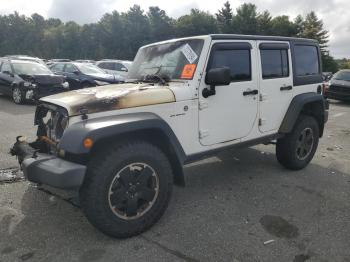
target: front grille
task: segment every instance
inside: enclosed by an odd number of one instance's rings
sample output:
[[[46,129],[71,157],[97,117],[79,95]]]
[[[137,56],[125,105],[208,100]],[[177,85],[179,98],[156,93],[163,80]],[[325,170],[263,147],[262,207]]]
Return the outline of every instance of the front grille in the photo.
[[[331,91],[345,93],[349,93],[350,95],[350,87],[346,86],[338,85],[331,85],[330,88]]]
[[[68,125],[68,116],[67,111],[63,108],[54,105],[48,104],[39,104],[36,111],[35,122],[38,126],[41,134],[38,136],[45,136],[58,143],[62,136],[64,131]]]

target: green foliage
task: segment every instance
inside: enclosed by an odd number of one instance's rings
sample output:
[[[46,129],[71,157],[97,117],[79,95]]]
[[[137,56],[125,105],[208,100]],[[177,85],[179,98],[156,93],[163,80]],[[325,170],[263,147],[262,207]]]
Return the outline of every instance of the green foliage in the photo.
[[[246,4],[242,4],[236,11],[238,13],[234,16],[232,25],[234,29],[235,32],[241,34],[258,34],[258,17],[257,8],[254,4],[250,4],[244,3]]]
[[[185,36],[202,35],[209,34],[214,32],[218,32],[218,26],[215,18],[210,14],[206,12],[201,11],[197,9],[191,9],[191,13],[188,15],[181,16],[177,21],[175,25],[176,35],[181,37]]]
[[[229,2],[228,1],[224,3],[224,7],[221,8],[216,14],[216,18],[220,32],[225,33],[231,33],[232,31],[232,26],[233,14],[231,6]]]
[[[334,58],[329,55],[328,52],[322,55],[323,72],[330,72],[334,73],[338,71],[339,70],[339,66],[337,62],[334,59]]]
[[[339,69],[350,69],[350,59],[346,59],[344,58],[336,61],[338,65]]]
[[[284,15],[285,16],[278,16],[272,19],[271,24],[271,32],[273,35],[284,36],[296,36],[297,34],[296,25],[292,22],[289,19],[289,17]]]
[[[323,66],[325,71],[336,71],[339,65],[342,68],[350,67],[349,61],[337,62],[330,56],[327,50],[328,38],[328,32],[323,27],[323,22],[312,11],[304,17],[300,15],[292,22],[288,16],[272,17],[268,11],[258,13],[256,5],[248,3],[243,4],[233,11],[228,0],[214,16],[209,13],[196,9],[192,9],[189,14],[182,16],[177,19],[170,18],[165,11],[156,6],[151,7],[145,12],[138,5],[134,5],[126,12],[121,12],[114,11],[107,13],[96,23],[81,25],[74,22],[63,23],[60,19],[52,18],[46,19],[38,14],[33,14],[30,18],[16,13],[8,15],[0,15],[0,55],[19,54],[33,55],[45,58],[97,59],[108,58],[132,59],[140,46],[153,42],[179,37],[217,33],[253,34],[291,36],[310,38],[318,40],[321,46]]]

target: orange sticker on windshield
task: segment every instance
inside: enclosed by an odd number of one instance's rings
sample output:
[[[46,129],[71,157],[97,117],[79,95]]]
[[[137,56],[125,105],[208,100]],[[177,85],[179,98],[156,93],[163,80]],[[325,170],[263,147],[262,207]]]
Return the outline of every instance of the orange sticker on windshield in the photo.
[[[181,75],[181,79],[192,79],[196,68],[196,64],[186,64],[183,69]]]

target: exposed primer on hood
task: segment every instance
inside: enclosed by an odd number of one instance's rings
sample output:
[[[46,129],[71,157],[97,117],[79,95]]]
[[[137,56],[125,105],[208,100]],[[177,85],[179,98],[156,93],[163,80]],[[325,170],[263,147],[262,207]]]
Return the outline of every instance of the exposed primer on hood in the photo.
[[[169,88],[162,86],[152,86],[148,84],[117,84],[113,85],[109,85],[82,89],[58,94],[42,98],[40,101],[46,102],[58,105],[66,108],[70,116],[81,114],[79,110],[84,109],[88,110],[88,113],[94,113],[119,109],[143,106],[166,103],[175,102],[175,97],[173,93]]]

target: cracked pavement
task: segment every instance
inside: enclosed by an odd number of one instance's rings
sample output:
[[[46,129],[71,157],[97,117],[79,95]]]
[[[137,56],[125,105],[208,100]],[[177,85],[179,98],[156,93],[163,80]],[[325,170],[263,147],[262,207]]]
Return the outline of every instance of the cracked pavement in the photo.
[[[113,239],[102,234],[89,224],[77,205],[76,193],[62,191],[51,188],[39,188],[25,181],[18,180],[11,183],[0,183],[0,261],[216,261],[333,261],[345,262],[350,260],[350,104],[332,101],[329,121],[315,158],[307,168],[298,172],[286,170],[276,162],[273,145],[263,145],[251,148],[224,152],[214,157],[185,166],[186,187],[175,187],[171,202],[165,214],[159,222],[147,232],[139,236],[124,240]],[[33,125],[34,105],[15,105],[7,98],[0,96],[0,170],[17,166],[16,159],[7,154],[17,135],[25,135],[30,139],[34,137],[36,131]]]

